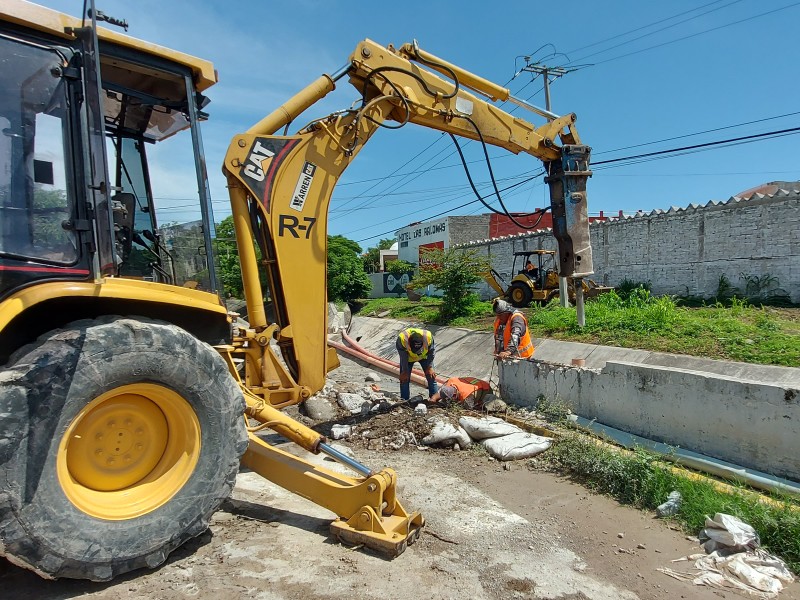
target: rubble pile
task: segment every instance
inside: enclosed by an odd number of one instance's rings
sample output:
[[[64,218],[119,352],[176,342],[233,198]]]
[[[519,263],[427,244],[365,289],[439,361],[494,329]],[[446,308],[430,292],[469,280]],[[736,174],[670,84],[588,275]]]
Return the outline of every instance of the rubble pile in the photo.
[[[516,460],[533,456],[549,448],[553,440],[527,431],[498,417],[479,416],[475,413],[467,414],[460,407],[426,403],[420,395],[409,401],[402,401],[396,393],[381,390],[379,376],[370,372],[362,383],[327,381],[323,389],[305,403],[306,413],[317,423],[314,428],[333,440],[344,440],[349,444],[375,450],[425,449],[433,447],[463,450],[474,444],[482,444],[490,455],[497,460]],[[498,398],[493,400],[492,405],[504,411],[508,410],[504,402]],[[530,417],[532,413],[521,413],[523,418]]]

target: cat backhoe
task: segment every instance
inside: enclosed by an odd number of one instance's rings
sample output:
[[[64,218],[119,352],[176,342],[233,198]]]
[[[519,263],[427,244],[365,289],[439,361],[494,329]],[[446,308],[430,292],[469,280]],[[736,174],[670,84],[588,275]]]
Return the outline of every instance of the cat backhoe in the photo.
[[[224,161],[247,306],[246,323],[226,309],[215,265],[215,230],[199,123],[206,119],[207,91],[218,79],[211,63],[96,25],[125,26],[124,22],[92,9],[81,20],[19,0],[5,0],[0,7],[0,454],[0,555],[47,578],[68,577],[104,581],[137,568],[156,568],[182,543],[206,530],[210,517],[231,492],[240,464],[333,512],[332,536],[396,557],[421,533],[424,517],[405,509],[396,495],[397,477],[393,469],[374,470],[341,454],[320,434],[286,416],[280,409],[302,401],[321,389],[338,360],[326,337],[326,240],[328,204],[338,177],[384,122],[413,123],[534,156],[546,163],[562,274],[578,277],[591,272],[585,189],[590,148],[579,144],[574,115],[559,116],[513,99],[506,90],[408,44],[397,48],[361,41],[341,70],[322,76],[245,133],[234,136]],[[291,135],[275,135],[347,77],[362,99],[358,106],[312,122]],[[193,224],[167,225],[182,207],[173,200],[160,206],[155,184],[174,183],[175,166],[186,157],[195,165],[192,180],[184,182],[179,196],[192,196],[202,218]],[[324,453],[355,471],[351,477],[323,468],[264,441],[265,427],[314,454]],[[513,100],[539,113],[546,122],[537,128],[491,104],[498,100]],[[264,298],[270,298],[275,315],[269,319]],[[174,150],[183,139],[187,154]]]
[[[488,285],[517,308],[528,307],[531,303],[544,304],[559,296],[560,290],[558,273],[554,266],[556,251],[552,250],[539,249],[515,252],[511,270],[511,281],[507,285],[505,278],[493,268],[482,274]],[[592,298],[611,291],[613,287],[601,285],[588,278],[575,279],[569,278],[567,288],[568,297],[571,302],[575,302],[575,286],[578,282],[582,287],[584,298]]]

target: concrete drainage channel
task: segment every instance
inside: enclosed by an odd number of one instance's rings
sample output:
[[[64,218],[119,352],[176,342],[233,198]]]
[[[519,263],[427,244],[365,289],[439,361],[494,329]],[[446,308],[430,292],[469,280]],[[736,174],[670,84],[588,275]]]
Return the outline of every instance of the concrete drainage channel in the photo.
[[[540,395],[564,404],[580,417],[578,422],[629,447],[636,445],[665,454],[694,469],[732,479],[744,480],[753,487],[800,495],[800,369],[729,362],[678,355],[538,339],[534,361],[506,361],[495,368],[491,353],[493,345],[492,333],[445,327],[431,327],[436,341],[436,371],[447,376],[475,376],[498,384],[504,401],[520,407],[535,407]],[[408,322],[354,316],[345,335],[358,343],[376,363],[396,360],[395,338]],[[584,366],[571,366],[574,359]]]

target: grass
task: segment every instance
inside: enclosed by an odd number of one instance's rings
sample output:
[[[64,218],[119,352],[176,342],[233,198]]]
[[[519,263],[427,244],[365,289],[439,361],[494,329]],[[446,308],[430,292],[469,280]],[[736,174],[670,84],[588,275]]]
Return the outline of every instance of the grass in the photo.
[[[596,344],[674,353],[761,364],[800,367],[800,309],[760,307],[733,298],[729,303],[698,307],[683,306],[670,296],[654,297],[645,288],[631,290],[625,298],[613,292],[585,302],[586,325],[582,328],[577,326],[575,308],[561,308],[556,300],[543,307],[536,306],[525,310],[532,336]],[[389,317],[416,321],[438,325],[440,299],[426,298],[416,303],[403,298],[369,300],[360,315],[389,310]],[[471,307],[470,314],[447,324],[481,330],[490,330],[493,322],[490,302],[476,302]]]
[[[703,528],[705,517],[720,512],[732,515],[749,524],[758,532],[762,547],[784,559],[789,567],[796,573],[800,573],[800,505],[795,499],[774,495],[766,497],[753,492],[733,481],[727,491],[709,479],[692,477],[689,473],[676,469],[659,457],[641,449],[631,452],[621,452],[582,434],[571,432],[561,437],[551,449],[537,458],[536,463],[572,477],[589,488],[641,509],[652,510],[665,501],[672,490],[681,492],[682,500],[679,511],[671,518],[688,533],[695,535]]]

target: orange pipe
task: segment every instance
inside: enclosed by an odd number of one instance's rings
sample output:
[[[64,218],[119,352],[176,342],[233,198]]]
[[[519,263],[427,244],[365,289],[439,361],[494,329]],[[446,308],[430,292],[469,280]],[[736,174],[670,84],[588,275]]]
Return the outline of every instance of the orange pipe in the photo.
[[[399,376],[399,365],[395,365],[391,362],[379,359],[334,341],[329,340],[328,344],[338,350],[346,353],[375,367],[391,374],[395,376]],[[411,373],[411,381],[417,385],[427,386],[427,382],[423,375]]]
[[[366,350],[362,347],[354,340],[344,332],[342,332],[343,339],[358,352],[363,355],[382,362],[393,367],[396,367],[399,374],[399,364],[388,359],[381,357]],[[424,372],[419,369],[412,369],[412,375],[417,375],[424,378]],[[445,384],[448,379],[437,375],[436,377],[436,381],[441,384]],[[422,385],[426,385],[426,381]]]

